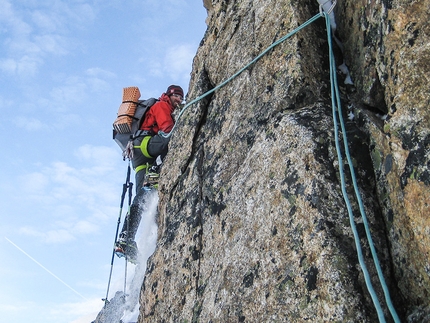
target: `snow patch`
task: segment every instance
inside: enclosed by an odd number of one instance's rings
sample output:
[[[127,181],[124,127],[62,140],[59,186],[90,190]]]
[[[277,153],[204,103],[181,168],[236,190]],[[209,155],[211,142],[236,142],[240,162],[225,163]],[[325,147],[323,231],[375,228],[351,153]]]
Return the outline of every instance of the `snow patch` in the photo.
[[[344,85],[345,84],[353,85],[353,82],[351,78],[349,70],[345,63],[342,64],[338,66],[339,70],[345,75]]]
[[[138,231],[137,238],[137,242],[139,253],[138,259],[139,265],[135,266],[134,272],[127,287],[127,294],[125,307],[126,309],[121,319],[122,322],[127,323],[137,322],[140,307],[139,300],[139,295],[146,271],[147,260],[152,255],[155,250],[157,238],[157,230],[158,228],[155,219],[156,219],[158,203],[158,192],[153,189],[146,197],[145,205]]]

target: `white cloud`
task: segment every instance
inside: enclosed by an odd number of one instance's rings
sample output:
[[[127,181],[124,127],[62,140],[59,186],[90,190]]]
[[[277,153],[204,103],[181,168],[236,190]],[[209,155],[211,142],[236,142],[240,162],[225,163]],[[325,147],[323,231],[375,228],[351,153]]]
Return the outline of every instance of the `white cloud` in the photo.
[[[28,131],[36,131],[45,128],[45,126],[42,122],[41,120],[35,118],[31,118],[20,116],[18,116],[14,122],[18,128],[22,128]]]
[[[2,319],[11,317],[11,316],[15,317],[20,313],[28,311],[32,311],[33,313],[37,313],[37,309],[38,309],[37,305],[32,301],[28,301],[26,302],[20,302],[10,303],[8,304],[4,302],[0,302],[0,311],[2,314]],[[11,320],[7,320],[5,321],[11,322]]]
[[[73,113],[63,113],[65,114],[58,113],[60,114],[54,116],[56,117],[51,119],[53,120],[47,120],[51,123],[49,125],[50,129],[51,129],[59,130],[64,131],[66,128],[68,132],[71,129],[78,129],[75,127],[82,127],[82,119],[81,115]]]
[[[63,219],[59,221],[54,221],[46,226],[57,228],[55,229],[47,230],[44,228],[37,228],[30,226],[24,226],[19,229],[19,233],[26,236],[34,237],[46,243],[51,244],[65,243],[76,240],[78,236],[86,235],[95,233],[99,231],[100,222],[90,216],[85,220],[80,220],[76,221],[76,217],[68,217],[62,214]],[[72,207],[70,211],[74,211]],[[107,218],[103,219],[106,221]]]
[[[152,78],[165,78],[166,76],[170,77],[174,81],[180,83],[189,79],[191,70],[192,62],[195,55],[195,46],[187,44],[183,44],[179,45],[173,46],[167,48],[163,48],[162,55],[158,56],[155,55],[149,63],[147,57],[141,57],[138,62],[146,65]]]
[[[91,68],[90,68],[85,71],[85,75],[87,76],[87,81],[89,88],[92,92],[99,93],[99,92],[108,91],[110,87],[110,83],[112,79],[116,77],[117,76],[113,73],[109,71],[100,68],[95,67]]]
[[[118,160],[118,152],[111,147],[84,145],[74,152],[76,160],[70,160],[75,166],[62,161],[56,161],[44,166],[39,171],[28,173],[23,173],[19,180],[22,192],[26,197],[26,203],[39,210],[44,210],[44,220],[35,225],[28,225],[21,227],[20,234],[36,237],[47,243],[62,243],[71,241],[80,236],[92,234],[100,231],[100,226],[109,220],[109,215],[116,214],[117,210],[116,204],[119,198],[120,188],[113,180],[115,173],[120,171]]]
[[[69,242],[76,239],[72,233],[67,230],[63,229],[57,230],[52,230],[45,232],[39,231],[34,228],[26,226],[19,229],[19,233],[23,235],[37,238],[47,243],[55,243],[53,244]]]
[[[72,75],[64,78],[60,77],[57,81],[60,85],[53,88],[49,93],[49,97],[40,102],[40,105],[48,107],[54,112],[63,113],[70,110],[75,111],[83,105],[91,106],[94,98],[109,90],[110,86],[110,80],[114,75],[114,74],[98,68],[91,68],[84,71],[84,75]],[[70,121],[69,117],[66,119]]]
[[[101,68],[95,67],[91,68],[88,68],[85,73],[86,74],[92,77],[100,77],[108,79],[117,76],[113,72],[105,70]]]
[[[8,322],[15,322],[18,316],[24,319],[21,322],[35,321],[40,322],[44,321],[55,322],[86,323],[92,322],[96,317],[98,313],[103,307],[103,303],[100,298],[92,298],[86,301],[76,302],[58,303],[54,304],[41,302],[37,303],[32,301],[22,301],[8,304],[3,302],[0,305],[0,311],[2,314],[2,318]],[[20,316],[21,313],[25,313],[23,317]],[[31,315],[26,315],[26,313],[31,313]]]
[[[2,9],[0,12],[0,21],[3,26],[3,29],[6,30],[9,28],[13,30],[11,31],[16,35],[28,34],[31,30],[30,25],[24,22],[20,14],[18,14],[11,4],[11,1],[5,0],[1,0],[0,5]]]
[[[85,323],[92,322],[96,317],[98,313],[98,311],[95,311],[90,314],[88,314],[70,322],[71,323]],[[100,309],[101,311],[101,308]]]
[[[2,96],[0,94],[0,110],[11,110],[13,106],[13,101],[8,99],[6,99]],[[1,65],[1,61],[0,63]]]
[[[80,3],[82,4],[76,3],[72,4],[68,1],[63,1],[61,5],[66,15],[65,20],[78,26],[86,26],[93,22],[96,17],[97,12],[90,4],[86,3]],[[62,14],[62,10],[58,13]]]
[[[163,77],[164,73],[165,73],[164,69],[165,69],[161,62],[155,60],[153,61],[152,61],[149,68],[149,72],[152,77],[156,77],[160,78]]]
[[[46,175],[39,172],[32,172],[34,173],[26,174],[26,180],[24,184],[25,189],[31,192],[42,192],[46,189],[48,184],[49,184],[49,180],[47,176]]]
[[[25,55],[16,59],[12,58],[0,59],[0,67],[1,71],[10,75],[32,76],[36,74],[40,65],[42,61],[40,58],[27,55]]]
[[[59,243],[63,243],[75,240],[76,239],[74,235],[70,232],[67,230],[63,229],[61,230],[53,230],[49,231],[45,234],[44,239],[47,243],[52,243],[56,244]]]
[[[59,303],[54,306],[51,304],[42,304],[38,305],[34,304],[27,304],[23,309],[29,309],[36,315],[35,318],[41,318],[45,317],[47,321],[78,323],[88,323],[93,321],[103,306],[103,302],[98,298],[93,298],[86,301],[78,302]]]
[[[0,303],[0,312],[6,313],[7,312],[19,312],[20,310],[27,309],[27,307],[20,304],[4,304]]]
[[[40,65],[42,64],[42,60],[41,58],[29,55],[24,55],[17,60],[17,63],[16,74],[27,77],[28,76],[32,76],[36,74]]]
[[[191,72],[192,60],[195,55],[195,51],[194,46],[188,45],[179,45],[174,47],[168,48],[164,60],[164,68],[166,72],[170,72],[171,76],[175,79],[181,80],[185,78],[189,78],[189,73]]]
[[[0,3],[2,9],[0,15],[0,31],[4,36],[4,40],[1,48],[0,66],[1,70],[10,74],[27,78],[36,74],[40,68],[50,56],[67,55],[72,49],[76,47],[76,42],[68,24],[73,24],[74,28],[85,28],[91,24],[96,15],[94,9],[88,4],[73,3],[71,4],[64,1],[52,1],[52,3],[13,3],[7,0],[2,0]]]
[[[60,23],[56,15],[48,14],[48,12],[44,12],[40,10],[35,11],[31,13],[31,18],[35,25],[43,31],[46,32],[54,32],[59,29]]]
[[[4,72],[10,74],[11,74],[15,73],[18,64],[17,64],[16,60],[9,58],[1,60],[0,61],[0,69]]]
[[[13,124],[20,129],[32,132],[37,131],[56,131],[86,126],[91,127],[92,120],[87,116],[94,116],[90,113],[84,113],[87,109],[91,109],[94,102],[99,101],[108,92],[111,87],[111,80],[115,75],[108,71],[98,68],[90,68],[83,72],[83,75],[74,75],[63,77],[57,75],[56,86],[46,93],[40,93],[46,97],[39,96],[36,100],[27,100],[17,105],[14,110],[8,109],[4,117],[10,119],[9,124]],[[6,70],[13,74],[16,69],[26,69],[29,74],[36,73],[38,63],[35,63],[32,67],[31,62],[18,62],[12,59],[5,61],[0,61],[0,70]],[[0,108],[11,106],[13,102],[0,99]],[[99,120],[94,120],[94,122],[99,122]]]
[[[98,231],[98,226],[94,223],[89,222],[91,221],[84,220],[80,220],[82,221],[78,221],[74,227],[74,231],[80,234],[88,234],[93,233]]]
[[[61,83],[64,85],[53,88],[50,92],[50,100],[51,104],[55,104],[55,106],[59,108],[63,108],[67,105],[80,102],[86,97],[87,90],[86,92],[87,85],[83,79],[79,77],[73,76],[68,78]]]
[[[115,167],[112,163],[112,160],[117,160],[119,156],[118,150],[114,149],[110,147],[104,146],[83,145],[74,151],[74,154],[79,160],[84,161],[91,162],[92,165],[91,170],[97,169],[97,171],[100,175],[100,172],[106,173],[110,171]]]
[[[88,277],[81,277],[81,279],[78,284],[78,287],[83,289],[88,288],[92,289],[90,290],[95,290],[105,292],[106,290],[107,285],[105,280],[104,277],[97,277],[97,279],[91,279]],[[100,269],[105,272],[109,272],[110,266],[110,265],[104,264],[102,268]]]
[[[61,304],[56,308],[52,308],[49,313],[54,316],[65,317],[70,318],[70,323],[88,323],[93,321],[103,306],[103,302],[98,298],[94,298],[84,302],[69,303]]]
[[[66,55],[68,52],[66,39],[59,35],[38,35],[34,37],[35,44],[42,54],[43,53],[44,55],[48,54],[52,54],[56,56],[59,55]]]

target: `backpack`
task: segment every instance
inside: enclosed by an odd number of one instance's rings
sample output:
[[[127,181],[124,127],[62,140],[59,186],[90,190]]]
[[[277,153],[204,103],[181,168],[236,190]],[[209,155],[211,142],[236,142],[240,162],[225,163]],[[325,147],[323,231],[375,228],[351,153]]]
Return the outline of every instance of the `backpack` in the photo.
[[[158,100],[154,98],[150,98],[146,100],[139,100],[140,96],[140,90],[136,87],[123,88],[123,100],[118,110],[117,118],[115,120],[113,124],[113,138],[123,151],[124,151],[129,140],[134,138],[136,133],[138,132],[145,118],[147,112]]]

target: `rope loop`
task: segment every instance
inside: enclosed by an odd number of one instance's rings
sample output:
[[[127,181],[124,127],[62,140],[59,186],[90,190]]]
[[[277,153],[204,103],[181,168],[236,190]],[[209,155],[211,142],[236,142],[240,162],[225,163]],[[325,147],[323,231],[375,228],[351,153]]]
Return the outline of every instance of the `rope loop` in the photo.
[[[386,303],[393,319],[395,323],[400,323],[400,320],[392,303],[390,293],[383,274],[372,238],[366,214],[360,192],[358,186],[351,156],[349,151],[347,133],[342,115],[341,102],[337,80],[335,59],[332,46],[330,17],[328,13],[323,13],[326,20],[326,25],[329,53],[332,109],[334,128],[335,143],[339,164],[339,172],[342,192],[347,209],[351,227],[354,237],[357,255],[363,274],[367,288],[376,309],[380,323],[386,322],[378,297],[372,285],[371,278],[366,265],[363,254],[359,235],[355,223],[351,204],[348,195],[346,186],[345,173],[343,169],[343,159],[340,144],[339,131],[343,137],[344,153],[347,160],[350,171],[350,176],[352,181],[357,203],[358,203],[368,242],[371,253],[380,283],[384,293]]]
[[[332,2],[330,1],[332,0],[327,0],[326,2],[320,3],[319,10],[321,15],[323,15],[324,10],[323,7],[325,4],[329,2],[332,3],[332,4],[330,8],[325,12],[328,14],[329,14],[333,11],[335,6],[336,6],[337,2],[337,0],[335,0]]]

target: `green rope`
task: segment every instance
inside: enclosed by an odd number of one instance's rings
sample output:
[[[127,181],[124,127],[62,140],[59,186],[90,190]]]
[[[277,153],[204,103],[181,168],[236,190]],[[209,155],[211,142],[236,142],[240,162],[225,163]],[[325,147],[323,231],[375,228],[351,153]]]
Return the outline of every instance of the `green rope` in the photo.
[[[364,261],[360,240],[356,226],[354,222],[354,217],[351,204],[347,195],[345,181],[345,175],[343,171],[343,158],[341,154],[340,144],[340,140],[338,136],[338,127],[336,115],[336,103],[337,87],[336,72],[333,61],[331,43],[329,40],[329,45],[330,75],[331,83],[332,111],[334,123],[334,128],[335,142],[339,166],[339,171],[343,196],[346,204],[349,216],[350,224],[352,230],[357,251],[358,260],[364,276],[366,285],[378,314],[379,321],[385,323],[384,315],[380,304],[371,282],[370,276]],[[327,34],[331,33],[329,27],[327,27]],[[326,17],[326,22],[330,20]],[[340,120],[341,116],[339,116]]]
[[[365,279],[366,285],[378,314],[379,321],[385,323],[384,315],[375,291],[372,285],[371,280],[364,261],[358,233],[354,220],[351,204],[347,195],[345,183],[345,176],[343,170],[343,160],[340,148],[340,141],[338,135],[337,114],[340,121],[344,143],[344,147],[350,170],[354,189],[363,221],[367,237],[380,282],[384,292],[386,302],[393,318],[396,323],[401,323],[392,304],[388,288],[385,281],[371,236],[367,219],[356,181],[354,170],[348,147],[346,133],[341,110],[340,98],[336,76],[336,66],[334,56],[332,49],[331,28],[329,14],[322,11],[283,37],[273,43],[245,66],[219,85],[186,104],[182,109],[178,115],[177,120],[179,120],[185,111],[191,106],[227,84],[255,63],[269,51],[324,15],[326,23],[329,51],[331,88],[332,103],[334,126],[335,141],[338,158],[342,191],[347,208],[349,216],[351,228],[354,236],[359,262]],[[168,134],[158,132],[162,136],[169,139],[176,127],[176,124]]]
[[[376,308],[380,322],[385,322],[384,315],[373,287],[363,257],[358,234],[354,221],[354,217],[352,213],[352,208],[347,195],[343,170],[343,164],[338,136],[338,128],[336,114],[336,103],[337,105],[337,115],[339,119],[342,131],[345,154],[347,159],[355,193],[364,225],[367,238],[378,276],[380,282],[384,292],[386,303],[393,318],[396,323],[400,323],[398,316],[392,303],[389,291],[384,278],[370,232],[369,226],[360,193],[358,187],[351,157],[349,151],[348,143],[345,126],[343,121],[341,108],[340,97],[337,83],[336,72],[336,68],[334,56],[332,49],[330,18],[328,14],[324,13],[326,21],[327,34],[329,47],[330,71],[331,85],[332,103],[334,126],[335,141],[339,164],[339,169],[341,180],[343,196],[346,203],[350,220],[350,224],[354,235],[360,265],[364,275],[367,287]]]
[[[319,18],[322,17],[321,14],[318,14],[313,17],[300,26],[278,40],[273,43],[261,53],[257,56],[245,66],[229,78],[217,86],[200,96],[186,104],[182,109],[178,115],[177,120],[179,120],[182,115],[188,108],[188,107],[197,102],[224,86],[231,81],[256,62],[262,57],[269,51],[273,48],[292,36],[296,33],[310,24]],[[170,137],[173,132],[175,128],[177,123],[176,123],[172,129],[168,134],[162,133],[164,132],[159,132],[160,135],[166,138]]]

